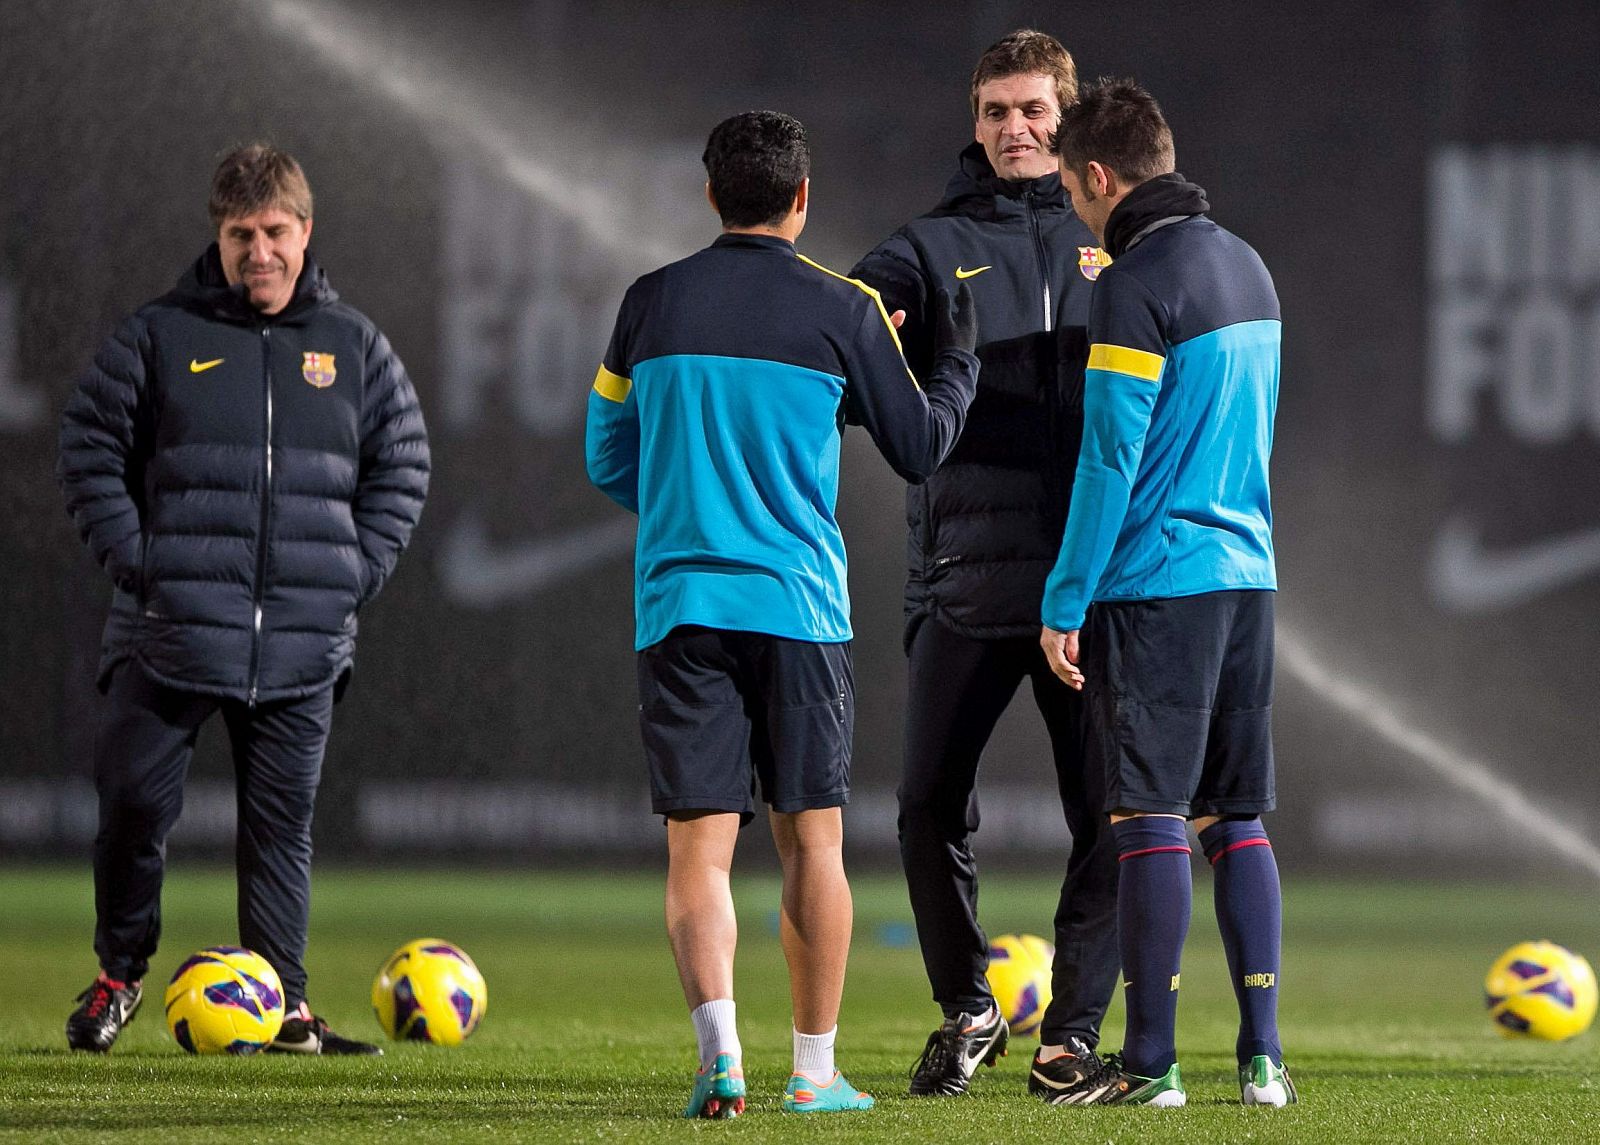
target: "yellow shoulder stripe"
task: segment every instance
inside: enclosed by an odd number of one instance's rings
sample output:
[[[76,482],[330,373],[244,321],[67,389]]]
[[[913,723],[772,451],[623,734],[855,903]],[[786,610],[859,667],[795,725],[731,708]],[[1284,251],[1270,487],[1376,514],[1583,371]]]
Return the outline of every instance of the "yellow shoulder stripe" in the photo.
[[[1096,343],[1091,346],[1088,361],[1088,368],[1114,372],[1153,382],[1159,381],[1164,367],[1165,359],[1162,355],[1132,348],[1108,344]]]
[[[620,404],[625,401],[631,389],[632,384],[630,379],[613,373],[602,364],[598,370],[593,385],[593,390],[603,398]]]
[[[904,354],[896,329],[883,305],[879,292],[863,282],[838,273],[796,252],[801,261],[826,274],[851,284],[871,297],[892,337],[897,350]]]

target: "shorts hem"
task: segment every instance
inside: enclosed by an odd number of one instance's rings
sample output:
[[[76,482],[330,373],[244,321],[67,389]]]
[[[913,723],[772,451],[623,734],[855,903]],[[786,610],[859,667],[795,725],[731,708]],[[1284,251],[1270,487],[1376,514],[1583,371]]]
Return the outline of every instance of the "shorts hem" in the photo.
[[[1189,802],[1178,802],[1136,798],[1120,798],[1107,803],[1107,814],[1123,809],[1150,814],[1177,815],[1189,819],[1213,815],[1254,815],[1275,810],[1276,799],[1238,800],[1197,800]]]
[[[1113,814],[1120,810],[1126,810],[1152,814],[1176,815],[1186,817],[1190,815],[1191,803],[1184,802],[1163,801],[1145,798],[1108,798],[1106,809],[1108,814]]]
[[[668,799],[652,799],[652,813],[666,817],[679,812],[716,812],[737,813],[741,815],[741,824],[748,822],[754,815],[752,805],[747,801],[700,797],[676,797]]]
[[[1191,818],[1214,815],[1255,815],[1276,810],[1276,798],[1267,799],[1245,800],[1207,801],[1194,803]]]
[[[774,801],[770,805],[772,811],[782,814],[789,814],[804,811],[842,807],[849,802],[849,790],[847,788],[832,792],[818,795],[793,798]]]

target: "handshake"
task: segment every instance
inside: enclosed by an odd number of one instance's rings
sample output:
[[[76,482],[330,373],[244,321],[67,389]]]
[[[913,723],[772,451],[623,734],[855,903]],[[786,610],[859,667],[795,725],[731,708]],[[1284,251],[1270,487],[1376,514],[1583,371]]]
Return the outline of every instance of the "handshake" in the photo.
[[[937,292],[936,323],[934,345],[935,354],[942,350],[954,348],[974,354],[977,341],[977,320],[974,300],[969,286],[962,282],[954,295],[942,286]],[[906,317],[905,310],[895,310],[890,319],[893,326],[899,329]]]

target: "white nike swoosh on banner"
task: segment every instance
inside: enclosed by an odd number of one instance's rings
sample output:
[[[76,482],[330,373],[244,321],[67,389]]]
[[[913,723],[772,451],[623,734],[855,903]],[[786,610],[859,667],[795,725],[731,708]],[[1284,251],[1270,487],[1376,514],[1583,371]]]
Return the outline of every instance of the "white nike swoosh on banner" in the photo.
[[[1600,528],[1592,528],[1493,552],[1484,547],[1478,527],[1459,515],[1446,523],[1436,537],[1429,572],[1430,585],[1436,600],[1447,610],[1464,614],[1505,610],[1600,572]]]
[[[637,520],[630,515],[526,541],[495,545],[480,517],[469,511],[456,520],[438,554],[435,567],[445,595],[455,605],[483,610],[534,593],[633,551]]]

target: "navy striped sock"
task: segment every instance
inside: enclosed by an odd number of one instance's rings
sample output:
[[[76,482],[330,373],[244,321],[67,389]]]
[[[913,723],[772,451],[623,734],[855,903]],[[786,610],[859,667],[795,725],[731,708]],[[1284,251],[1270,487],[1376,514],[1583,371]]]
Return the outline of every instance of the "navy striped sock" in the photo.
[[[1176,1061],[1175,1028],[1181,955],[1190,917],[1191,897],[1190,851],[1183,819],[1145,815],[1112,825],[1119,858],[1118,916],[1128,1024],[1122,1050],[1126,1071],[1144,1077],[1162,1077]]]
[[[1282,1053],[1277,1023],[1278,979],[1281,956],[1281,890],[1274,855],[1260,819],[1221,820],[1199,835],[1204,852],[1213,867],[1215,910],[1240,1011],[1240,1030],[1236,1050],[1240,1064],[1247,1064],[1253,1056],[1264,1055],[1281,1065]]]

